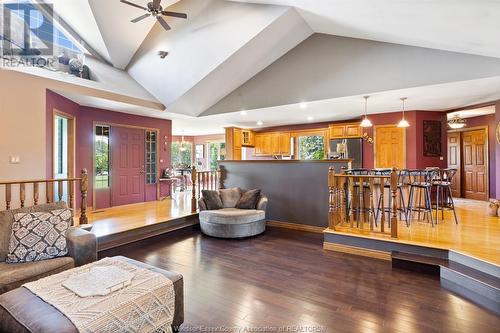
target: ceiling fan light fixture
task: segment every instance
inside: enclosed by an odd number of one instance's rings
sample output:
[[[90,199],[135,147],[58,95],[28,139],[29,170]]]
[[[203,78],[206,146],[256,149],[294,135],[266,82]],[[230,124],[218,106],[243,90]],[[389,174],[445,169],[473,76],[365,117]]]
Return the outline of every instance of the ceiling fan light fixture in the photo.
[[[465,127],[466,125],[466,120],[462,118],[457,114],[452,118],[449,120],[448,121],[448,126],[452,129],[460,129]]]
[[[365,96],[363,97],[365,100],[365,113],[364,118],[360,124],[360,127],[366,128],[367,127],[371,127],[373,126],[372,122],[368,119],[367,114],[367,103],[369,96]]]
[[[165,59],[165,57],[170,53],[166,51],[159,51],[158,54],[159,55],[161,59]]]

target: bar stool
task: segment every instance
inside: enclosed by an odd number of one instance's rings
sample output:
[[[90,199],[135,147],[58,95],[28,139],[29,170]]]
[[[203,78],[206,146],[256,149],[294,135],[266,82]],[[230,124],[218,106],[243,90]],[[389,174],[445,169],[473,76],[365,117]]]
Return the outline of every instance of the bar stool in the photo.
[[[366,182],[354,181],[354,179],[351,179],[354,192],[351,198],[351,202],[347,202],[347,211],[353,213],[355,212],[356,220],[359,227],[359,217],[362,213],[366,221],[366,216],[368,216],[373,213],[370,209],[366,204],[366,191],[369,190],[369,184]],[[364,169],[358,168],[360,169],[351,169],[345,170],[345,174],[356,176],[365,176],[370,174],[370,170]],[[352,201],[356,200],[354,203]],[[353,209],[353,205],[355,206]]]
[[[455,223],[458,224],[452,193],[451,186],[453,178],[457,172],[457,169],[439,169],[439,175],[438,180],[433,181],[433,184],[436,188],[436,225],[438,222],[438,212],[441,204],[441,220],[444,220],[444,208],[452,210],[454,215]]]
[[[424,212],[426,218],[431,222],[432,226],[434,226],[434,222],[432,217],[431,194],[431,190],[436,173],[437,175],[437,170],[433,169],[426,170],[415,169],[407,171],[409,181],[410,189],[406,219],[406,223],[408,227],[410,224],[411,216],[413,211]],[[424,197],[424,206],[415,206],[413,200],[414,202],[415,191],[418,191],[419,195],[419,201],[418,205],[420,205],[420,200],[422,192]]]
[[[407,176],[408,170],[404,169],[397,171],[397,191],[399,192],[400,200],[400,207],[396,208],[398,212],[399,210],[400,220],[403,213],[405,217],[405,221],[407,221],[407,211],[403,193],[402,189],[404,185]],[[373,172],[374,175],[390,176],[393,169],[374,169]],[[388,220],[390,225],[390,218],[392,203],[392,196],[389,192],[388,206],[387,208],[383,207],[382,208],[383,213],[387,212],[389,216]],[[378,201],[377,207],[377,211],[376,215],[375,220],[377,220],[379,215],[380,209],[382,192]],[[390,180],[385,182],[382,190],[383,191],[386,189],[390,189]]]

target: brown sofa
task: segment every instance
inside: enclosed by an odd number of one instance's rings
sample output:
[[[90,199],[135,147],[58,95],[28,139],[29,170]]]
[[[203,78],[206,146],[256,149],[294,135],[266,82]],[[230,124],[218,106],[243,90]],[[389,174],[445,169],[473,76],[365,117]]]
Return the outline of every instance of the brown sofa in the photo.
[[[68,207],[64,202],[57,203],[45,204],[13,210],[0,212],[0,294],[19,287],[23,284],[32,281],[78,266],[86,264],[97,260],[97,241],[95,235],[84,230],[72,226],[67,232],[67,236],[68,256],[35,262],[10,264],[4,262],[7,256],[11,231],[11,227],[15,213],[38,212],[50,211]]]
[[[32,332],[45,333],[61,332],[68,333],[78,333],[77,329],[70,320],[55,308],[38,297],[26,288],[18,288],[0,296],[0,333],[28,333]],[[120,256],[115,257],[124,260],[133,265],[153,271],[161,274],[172,281],[175,294],[175,307],[172,325],[172,332],[178,332],[184,318],[183,278],[181,274],[154,267],[150,265]]]

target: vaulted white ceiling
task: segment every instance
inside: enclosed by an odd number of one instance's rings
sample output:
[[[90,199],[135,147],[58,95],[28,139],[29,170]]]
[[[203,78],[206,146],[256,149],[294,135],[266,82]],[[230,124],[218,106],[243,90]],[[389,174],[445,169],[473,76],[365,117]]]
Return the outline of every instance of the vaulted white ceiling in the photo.
[[[350,37],[459,52],[496,57],[500,57],[500,21],[497,17],[500,13],[500,1],[490,0],[230,0],[238,2],[291,6],[295,7],[315,32]]]
[[[269,89],[279,92],[283,90],[272,88],[272,78],[256,81],[294,50],[315,33],[334,35],[500,58],[500,2],[489,0],[436,0],[432,1],[392,0],[162,0],[162,7],[189,14],[187,20],[172,18],[166,19],[173,29],[165,32],[152,17],[135,24],[129,21],[142,14],[141,10],[123,4],[118,0],[53,0],[56,12],[94,49],[120,72],[116,76],[114,85],[118,88],[126,82],[129,90],[132,86],[136,95],[166,107],[163,112],[104,102],[94,99],[90,104],[120,111],[174,119],[174,132],[180,133],[180,129],[196,127],[200,133],[215,130],[220,131],[225,124],[253,125],[256,120],[265,120],[266,124],[275,125],[304,122],[303,109],[297,107],[293,98],[276,98],[248,88],[260,81]],[[419,108],[445,109],[450,106],[459,107],[471,102],[500,98],[487,84],[488,76],[494,77],[498,75],[496,70],[487,75],[473,73],[444,80],[437,80],[432,76],[439,75],[425,68],[425,61],[407,64],[421,67],[425,79],[411,85],[405,71],[401,71],[401,81],[396,77],[394,84],[381,87],[370,87],[364,93],[383,95],[387,93],[387,98],[380,98],[377,110],[394,110],[393,93],[404,88],[416,93],[412,99]],[[331,120],[353,114],[354,105],[343,101],[354,101],[362,91],[353,90],[342,95],[336,91],[308,101],[315,120]],[[242,105],[249,105],[247,119],[240,119],[239,113]],[[467,90],[465,93],[444,88],[457,82],[459,88]],[[298,73],[308,71],[306,60],[301,68],[290,69]],[[170,52],[166,59],[160,59],[157,54],[160,50]],[[111,86],[114,75],[101,74]],[[129,0],[145,6],[149,0]],[[381,49],[389,55],[394,47],[388,46]],[[357,71],[352,80],[364,80]],[[498,77],[489,82],[498,89]],[[432,90],[436,83],[445,84],[440,89]],[[352,57],[352,69],[360,58]],[[483,60],[496,66],[494,58]],[[99,73],[114,73],[100,67]],[[403,81],[410,83],[398,87],[397,83]],[[220,112],[214,116],[194,117]],[[314,89],[315,85],[313,80],[308,89]],[[313,64],[318,60],[312,57],[309,62]],[[442,92],[441,98],[432,91]],[[338,53],[329,50],[334,58]],[[229,99],[239,103],[225,103]],[[422,48],[422,54],[431,52]]]

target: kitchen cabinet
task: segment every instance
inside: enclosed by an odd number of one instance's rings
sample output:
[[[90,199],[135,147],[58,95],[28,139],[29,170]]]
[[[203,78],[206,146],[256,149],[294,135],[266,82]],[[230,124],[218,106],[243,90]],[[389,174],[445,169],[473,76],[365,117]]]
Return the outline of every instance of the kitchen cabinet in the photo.
[[[252,147],[255,145],[254,140],[255,140],[254,136],[254,132],[252,130],[244,129],[241,132],[242,138],[241,136],[241,141],[243,146]]]
[[[350,123],[344,124],[346,123],[342,124],[333,124],[329,126],[329,136],[331,139],[344,138],[358,138],[362,137],[362,129],[359,125],[359,123]]]
[[[255,146],[254,155],[257,156],[288,155],[289,155],[291,150],[290,143],[290,132],[266,132],[262,133],[255,133]]]

